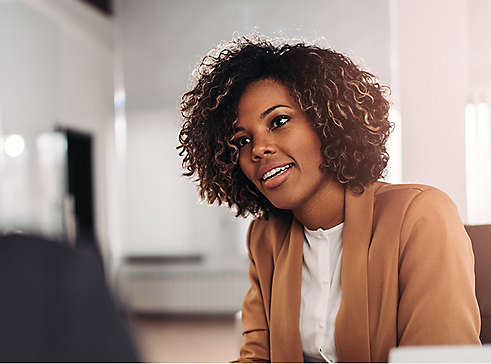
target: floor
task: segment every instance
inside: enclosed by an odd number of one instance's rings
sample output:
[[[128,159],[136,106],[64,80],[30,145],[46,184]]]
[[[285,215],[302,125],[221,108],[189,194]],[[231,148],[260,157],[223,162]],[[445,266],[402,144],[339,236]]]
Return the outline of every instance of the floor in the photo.
[[[148,362],[228,362],[237,358],[241,340],[240,329],[235,326],[234,317],[185,317],[143,316],[139,315],[130,317],[130,322],[137,346],[140,351],[143,361]]]

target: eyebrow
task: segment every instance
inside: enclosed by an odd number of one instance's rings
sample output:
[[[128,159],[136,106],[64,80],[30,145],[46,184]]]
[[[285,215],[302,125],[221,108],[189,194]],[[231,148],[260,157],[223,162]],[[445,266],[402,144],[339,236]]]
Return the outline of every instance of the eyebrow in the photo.
[[[281,104],[279,104],[271,107],[264,111],[260,114],[260,119],[263,119],[273,111],[276,109],[280,107],[284,107],[291,108],[290,106]],[[236,127],[234,130],[234,132],[236,132],[244,130],[244,128],[240,127]]]
[[[277,108],[281,107],[285,107],[290,108],[289,106],[280,104],[278,105],[276,105],[269,108],[262,113],[260,115],[260,119],[263,119],[274,110]]]

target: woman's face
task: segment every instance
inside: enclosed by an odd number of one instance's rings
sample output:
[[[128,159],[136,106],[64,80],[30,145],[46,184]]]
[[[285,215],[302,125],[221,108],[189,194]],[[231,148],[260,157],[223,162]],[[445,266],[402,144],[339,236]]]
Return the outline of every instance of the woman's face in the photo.
[[[233,139],[234,143],[240,148],[239,164],[243,173],[275,207],[294,211],[305,206],[310,206],[309,202],[314,201],[316,194],[328,180],[327,175],[321,171],[319,167],[322,162],[322,157],[320,152],[321,142],[306,114],[302,112],[296,102],[290,94],[288,88],[276,81],[269,79],[253,82],[246,88],[239,101],[237,127]]]

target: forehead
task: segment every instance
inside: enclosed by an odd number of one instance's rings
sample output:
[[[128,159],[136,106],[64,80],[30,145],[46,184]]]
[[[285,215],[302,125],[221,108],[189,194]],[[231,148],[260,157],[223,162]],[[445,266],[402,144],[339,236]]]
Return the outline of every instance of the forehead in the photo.
[[[270,79],[266,79],[262,80],[256,81],[247,86],[239,100],[238,107],[238,122],[244,121],[251,118],[256,119],[266,110],[276,105],[284,105],[293,108],[297,105],[296,104],[290,93],[288,88],[280,82]]]

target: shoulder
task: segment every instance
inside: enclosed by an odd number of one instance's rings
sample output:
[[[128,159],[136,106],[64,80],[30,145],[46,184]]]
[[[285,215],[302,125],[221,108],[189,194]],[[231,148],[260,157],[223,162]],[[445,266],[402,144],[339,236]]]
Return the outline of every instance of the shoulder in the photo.
[[[374,188],[375,193],[374,194],[376,199],[380,199],[381,200],[389,197],[393,199],[406,200],[411,200],[420,194],[425,193],[425,196],[430,195],[437,195],[448,196],[442,191],[435,187],[427,185],[421,184],[394,184],[383,182],[377,182]]]
[[[448,208],[455,209],[455,205],[451,199],[446,193],[435,187],[422,184],[393,184],[378,182],[374,188],[374,209],[386,209],[401,210],[405,212],[412,212],[429,208],[441,210],[447,210]]]
[[[419,184],[403,184],[397,185],[381,184],[375,192],[375,201],[374,210],[375,216],[393,216],[386,221],[397,221],[393,217],[398,216],[397,220],[400,227],[400,233],[401,254],[405,249],[410,241],[413,247],[419,240],[426,250],[431,246],[439,249],[445,247],[453,246],[452,249],[457,249],[456,245],[463,246],[462,242],[468,240],[456,205],[446,193],[435,187]]]
[[[276,255],[285,239],[291,228],[292,220],[291,214],[287,214],[280,216],[271,216],[267,219],[263,218],[257,218],[251,222],[248,233],[247,239],[248,249],[253,256],[260,250],[262,255],[267,252]]]
[[[462,235],[461,233],[464,229],[463,224],[456,206],[449,196],[438,188],[421,184],[391,184],[378,182],[373,188],[374,198],[373,216],[375,225],[388,224],[397,229],[401,243],[402,249],[406,243],[415,233],[425,237],[440,235],[444,235],[450,233]],[[442,239],[433,239],[433,241],[442,241]]]

